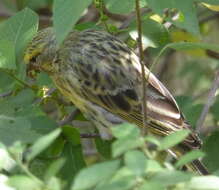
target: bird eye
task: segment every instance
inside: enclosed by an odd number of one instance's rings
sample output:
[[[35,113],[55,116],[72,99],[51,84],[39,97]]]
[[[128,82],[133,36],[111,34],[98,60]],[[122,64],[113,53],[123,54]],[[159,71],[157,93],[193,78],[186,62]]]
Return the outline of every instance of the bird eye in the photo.
[[[33,56],[30,60],[31,63],[35,63],[37,58],[37,56]]]
[[[33,55],[31,59],[30,58],[30,63],[36,63],[37,61],[37,59],[40,54],[41,53],[36,53],[38,54]]]

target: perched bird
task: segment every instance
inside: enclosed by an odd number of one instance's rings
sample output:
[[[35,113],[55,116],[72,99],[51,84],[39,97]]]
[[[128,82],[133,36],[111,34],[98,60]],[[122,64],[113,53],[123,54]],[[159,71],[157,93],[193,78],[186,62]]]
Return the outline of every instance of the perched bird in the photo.
[[[75,31],[70,32],[62,44],[58,47],[53,28],[47,28],[38,32],[28,46],[24,58],[25,62],[36,70],[41,70],[48,73],[61,93],[74,103],[88,119],[92,121],[105,137],[110,133],[110,129],[113,125],[125,122],[133,123],[140,127],[146,127],[153,134],[160,136],[166,136],[179,130],[184,129],[190,129],[191,133],[181,144],[171,150],[176,156],[181,155],[191,150],[201,148],[201,142],[197,135],[194,133],[180,111],[178,106],[172,95],[156,77],[145,67],[146,77],[148,81],[146,97],[147,97],[147,126],[143,126],[142,101],[142,82],[141,67],[138,56],[123,42],[107,32],[95,30]],[[208,172],[199,160],[195,160],[190,165],[191,168],[201,174],[208,174]]]

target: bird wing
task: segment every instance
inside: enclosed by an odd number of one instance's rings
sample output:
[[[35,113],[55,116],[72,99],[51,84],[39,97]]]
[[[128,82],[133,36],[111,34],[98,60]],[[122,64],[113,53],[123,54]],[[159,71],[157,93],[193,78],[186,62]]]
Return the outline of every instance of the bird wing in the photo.
[[[89,30],[81,33],[70,49],[70,56],[69,63],[77,72],[77,77],[81,84],[80,84],[82,96],[97,105],[116,115],[129,122],[134,123],[141,127],[143,126],[142,109],[142,90],[141,67],[139,60],[135,53],[127,47],[127,45],[113,36],[103,32]],[[156,77],[145,67],[146,73],[145,77],[148,81],[146,94],[147,100],[147,119],[148,127],[154,132],[160,135],[166,135],[183,128],[189,128],[189,125],[186,125],[183,117],[174,99],[170,93]],[[196,136],[191,134],[186,140],[189,144],[193,144],[199,146],[199,142]]]

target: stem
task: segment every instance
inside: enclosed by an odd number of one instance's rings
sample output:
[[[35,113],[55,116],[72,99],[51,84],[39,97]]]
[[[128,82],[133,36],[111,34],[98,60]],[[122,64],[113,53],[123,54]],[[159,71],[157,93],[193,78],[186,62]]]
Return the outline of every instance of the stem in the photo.
[[[139,50],[140,60],[142,75],[142,105],[143,117],[143,121],[142,134],[145,135],[146,135],[147,131],[146,129],[147,117],[147,109],[146,104],[147,106],[146,93],[147,95],[145,72],[145,68],[143,62],[144,56],[142,44],[142,31],[141,20],[141,16],[140,9],[139,0],[135,0],[136,4],[136,16],[137,20],[138,36],[138,46]]]
[[[14,79],[18,82],[24,86],[33,90],[37,90],[36,89],[32,87],[32,86],[25,82],[20,79],[11,73],[5,70],[2,70],[3,72],[7,74],[12,78]]]
[[[212,88],[210,89],[207,101],[203,109],[200,117],[197,122],[196,126],[196,130],[199,134],[203,128],[203,125],[206,117],[209,111],[209,110],[215,99],[215,94],[217,90],[219,87],[219,71],[217,71],[216,74],[215,79],[212,85]]]

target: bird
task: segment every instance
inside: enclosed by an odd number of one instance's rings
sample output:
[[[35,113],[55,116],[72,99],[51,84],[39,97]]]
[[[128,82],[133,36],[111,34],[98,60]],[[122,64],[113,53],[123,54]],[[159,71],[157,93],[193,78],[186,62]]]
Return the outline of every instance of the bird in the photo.
[[[140,60],[136,53],[122,41],[113,35],[103,30],[88,29],[83,31],[72,30],[61,44],[58,44],[53,26],[38,31],[28,45],[24,54],[24,61],[28,66],[29,70],[33,70],[38,72],[43,71],[49,75],[60,92],[74,104],[84,115],[88,119],[98,128],[102,137],[108,139],[111,133],[111,127],[125,122],[133,123],[141,128],[145,127],[150,133],[160,137],[164,137],[177,131],[184,129],[190,130],[190,134],[178,145],[169,151],[177,157],[186,153],[192,150],[200,149],[202,144],[201,140],[188,123],[179,108],[174,98],[164,85],[159,81],[153,73],[145,66],[145,78],[147,81],[146,92],[143,92],[142,83],[142,73]],[[201,175],[208,175],[208,171],[201,161],[197,159],[191,162],[189,168],[195,171]],[[143,93],[146,93],[147,117],[146,126],[143,123],[142,103]]]

